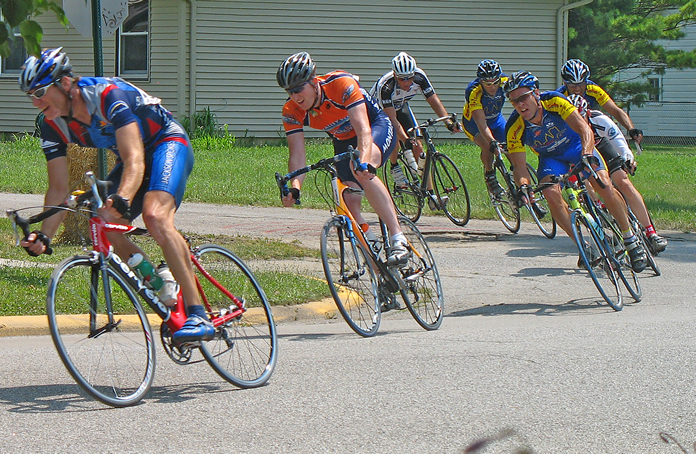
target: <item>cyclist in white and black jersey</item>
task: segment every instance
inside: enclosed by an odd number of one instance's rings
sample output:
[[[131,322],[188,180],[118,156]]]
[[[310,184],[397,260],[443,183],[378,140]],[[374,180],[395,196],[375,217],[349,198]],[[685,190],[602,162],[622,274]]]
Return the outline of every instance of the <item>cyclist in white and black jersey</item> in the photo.
[[[578,110],[581,115],[588,121],[594,133],[595,139],[595,147],[600,153],[605,161],[613,183],[624,196],[628,204],[645,230],[648,238],[654,250],[659,253],[665,250],[668,242],[664,237],[658,235],[653,225],[642,196],[629,179],[627,170],[633,172],[635,168],[634,156],[624,136],[614,121],[601,111],[589,109],[589,104],[584,97],[573,93],[568,99]]]
[[[392,70],[382,76],[370,90],[370,95],[377,100],[381,107],[389,117],[394,127],[397,137],[403,147],[412,149],[417,161],[423,153],[422,145],[418,139],[411,141],[405,131],[418,124],[408,102],[419,93],[423,95],[438,117],[448,116],[447,112],[435,91],[425,72],[416,66],[415,59],[403,51],[392,59]],[[395,151],[390,157],[392,177],[397,185],[406,186],[408,183],[397,161],[397,155]],[[451,132],[461,131],[460,125],[450,120],[444,123]]]

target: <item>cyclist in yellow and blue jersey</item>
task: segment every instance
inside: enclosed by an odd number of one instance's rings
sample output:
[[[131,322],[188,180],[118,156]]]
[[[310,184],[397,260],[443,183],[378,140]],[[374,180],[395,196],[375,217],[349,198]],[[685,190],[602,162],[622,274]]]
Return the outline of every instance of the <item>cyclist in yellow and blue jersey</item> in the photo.
[[[510,160],[518,186],[529,185],[530,179],[526,166],[525,145],[530,147],[539,157],[538,177],[540,182],[550,181],[552,175],[564,175],[587,154],[595,157],[595,170],[604,187],[600,187],[594,177],[589,178],[591,185],[600,196],[620,227],[633,269],[637,272],[643,271],[647,264],[647,258],[643,247],[631,229],[626,207],[617,191],[613,186],[601,155],[594,147],[594,133],[586,121],[563,94],[552,91],[540,93],[538,79],[528,71],[520,71],[511,75],[503,88],[515,111],[510,116],[506,125],[506,135]],[[564,231],[573,238],[569,211],[558,184],[544,190],[544,196],[548,202],[553,216]]]
[[[477,68],[477,77],[469,83],[465,91],[466,103],[463,109],[462,124],[465,134],[481,148],[481,160],[484,166],[484,176],[487,188],[490,194],[495,197],[499,197],[504,191],[496,179],[493,163],[493,154],[499,142],[505,142],[505,120],[501,112],[505,101],[502,85],[508,80],[507,75],[503,73],[500,65],[494,60],[487,59],[481,61]]]
[[[557,91],[567,96],[573,94],[579,95],[583,97],[587,100],[590,109],[596,110],[601,107],[604,111],[616,119],[627,131],[630,137],[639,145],[643,138],[643,131],[635,127],[631,119],[627,113],[617,105],[604,89],[589,79],[590,75],[590,69],[588,65],[579,59],[571,59],[566,61],[561,70],[561,76],[565,85],[559,87]]]

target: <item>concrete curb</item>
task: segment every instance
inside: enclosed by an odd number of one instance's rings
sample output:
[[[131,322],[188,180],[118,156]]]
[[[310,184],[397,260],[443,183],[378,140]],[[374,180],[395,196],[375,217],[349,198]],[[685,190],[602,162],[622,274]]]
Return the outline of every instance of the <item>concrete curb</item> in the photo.
[[[291,306],[273,306],[272,311],[275,324],[310,319],[332,319],[338,317],[338,311],[332,298],[328,298],[321,301],[307,303]],[[33,316],[0,316],[0,337],[46,335],[50,334],[47,317],[43,315],[35,315]],[[156,314],[147,314],[153,331],[159,331],[159,327],[162,321]],[[138,324],[136,316],[123,316],[122,319],[125,326]],[[247,313],[251,320],[260,313],[262,309],[252,308]],[[79,315],[71,318],[83,319],[87,315]]]

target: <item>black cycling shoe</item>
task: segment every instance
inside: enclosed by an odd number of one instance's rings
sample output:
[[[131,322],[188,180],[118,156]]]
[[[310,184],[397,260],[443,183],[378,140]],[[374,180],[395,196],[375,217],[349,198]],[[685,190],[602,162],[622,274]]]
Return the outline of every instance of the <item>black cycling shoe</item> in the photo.
[[[543,219],[546,215],[548,211],[537,202],[532,202],[532,207],[536,215],[539,220]]]
[[[504,188],[500,184],[495,176],[495,173],[491,174],[492,175],[486,174],[485,177],[485,181],[488,191],[492,197],[496,199],[500,199],[504,192]]]
[[[647,256],[643,246],[639,241],[634,241],[630,243],[625,243],[625,246],[630,258],[631,262],[631,266],[634,272],[639,273],[645,269],[647,265]]]

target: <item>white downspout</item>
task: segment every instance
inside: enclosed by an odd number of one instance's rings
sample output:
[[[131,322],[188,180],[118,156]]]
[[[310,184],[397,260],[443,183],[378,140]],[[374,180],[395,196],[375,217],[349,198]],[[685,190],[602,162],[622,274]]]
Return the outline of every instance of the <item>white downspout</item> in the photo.
[[[567,47],[568,43],[567,28],[567,18],[566,13],[570,10],[590,3],[594,0],[581,0],[579,1],[565,5],[559,8],[557,12],[557,37],[556,41],[557,45],[556,56],[556,79],[557,77],[556,87],[563,85],[560,73],[560,69],[567,59]]]
[[[189,60],[190,64],[189,71],[189,105],[188,114],[189,118],[192,118],[196,110],[196,71],[197,61],[196,63],[197,45],[196,41],[197,5],[196,0],[189,0],[191,5],[189,31],[190,29],[190,49]]]

